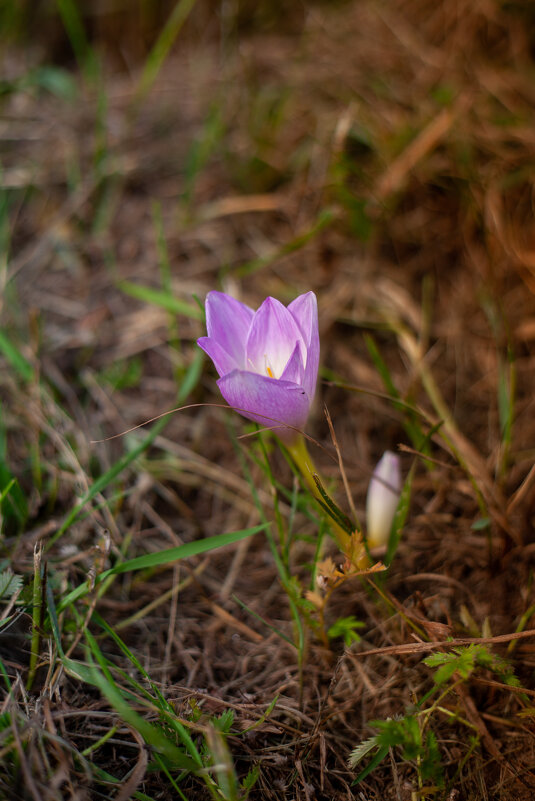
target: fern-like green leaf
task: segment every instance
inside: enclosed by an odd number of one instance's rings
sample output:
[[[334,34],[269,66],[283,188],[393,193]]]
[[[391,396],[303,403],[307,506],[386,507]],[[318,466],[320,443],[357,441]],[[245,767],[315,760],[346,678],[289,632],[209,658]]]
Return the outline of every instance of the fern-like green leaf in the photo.
[[[22,587],[23,583],[23,577],[14,573],[9,568],[4,570],[0,574],[0,599],[13,597]]]
[[[349,756],[348,763],[349,768],[354,769],[370,751],[378,746],[378,735],[373,735],[373,736],[362,742],[353,749]]]

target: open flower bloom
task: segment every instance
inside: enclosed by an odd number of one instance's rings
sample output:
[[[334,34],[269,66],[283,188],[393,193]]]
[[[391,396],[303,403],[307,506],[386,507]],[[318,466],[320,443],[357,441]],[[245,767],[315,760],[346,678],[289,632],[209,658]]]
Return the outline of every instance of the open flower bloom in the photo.
[[[399,457],[390,451],[386,451],[376,466],[368,488],[366,509],[367,531],[367,539],[370,547],[375,547],[387,544],[401,493],[401,474]]]
[[[302,429],[306,422],[315,391],[319,361],[319,343],[317,302],[313,291],[297,297],[287,308],[271,296],[267,298],[256,312],[230,296],[216,291],[210,291],[206,299],[207,336],[197,340],[198,345],[210,356],[219,375],[218,386],[225,400],[247,418],[267,427],[272,427],[285,442],[290,443],[299,435],[294,429]]]

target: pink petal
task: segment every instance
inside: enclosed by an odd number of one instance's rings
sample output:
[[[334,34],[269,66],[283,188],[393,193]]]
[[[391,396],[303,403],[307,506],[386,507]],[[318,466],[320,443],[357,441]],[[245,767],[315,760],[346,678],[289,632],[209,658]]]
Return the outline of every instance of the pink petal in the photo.
[[[210,291],[207,296],[205,306],[208,338],[213,339],[233,360],[236,366],[242,368],[246,367],[245,360],[245,348],[247,337],[254,315],[254,311],[244,304],[228,295],[217,291]]]
[[[234,358],[228,354],[216,340],[210,337],[202,337],[197,340],[197,344],[203,349],[212,360],[219,376],[223,376],[231,372],[239,367]]]
[[[303,385],[311,400],[314,396],[319,365],[320,348],[317,301],[315,294],[311,291],[300,296],[289,304],[288,310],[300,328],[307,350],[307,355]]]
[[[289,442],[298,434],[285,426],[291,426],[300,430],[304,428],[309,413],[309,400],[303,388],[293,382],[272,379],[258,374],[245,371],[236,370],[218,380],[218,386],[227,403],[247,418],[257,422],[262,426],[273,428],[280,437]]]
[[[318,321],[317,300],[315,294],[310,291],[295,298],[287,307],[299,327],[306,345],[308,347],[313,339],[318,333]]]
[[[280,380],[290,381],[301,386],[302,385],[305,371],[303,365],[299,343],[296,343],[294,350],[283,371]]]
[[[248,334],[246,349],[246,369],[275,378],[280,378],[294,350],[296,343],[299,343],[303,362],[306,358],[306,350],[304,341],[298,325],[287,308],[274,298],[268,297],[256,312]]]

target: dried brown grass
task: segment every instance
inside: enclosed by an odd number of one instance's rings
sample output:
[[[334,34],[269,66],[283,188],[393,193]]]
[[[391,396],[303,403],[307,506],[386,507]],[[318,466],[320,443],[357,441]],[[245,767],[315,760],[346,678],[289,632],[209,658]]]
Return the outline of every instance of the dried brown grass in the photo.
[[[226,265],[222,286],[255,305],[267,293],[286,299],[310,287],[319,294],[323,364],[349,384],[384,391],[363,343],[362,329],[374,332],[401,393],[436,417],[421,382],[423,359],[458,428],[457,446],[467,458],[492,511],[492,555],[484,533],[470,530],[479,513],[472,488],[450,449],[436,442],[434,471],[419,470],[407,529],[388,586],[392,607],[381,609],[359,583],[344,587],[333,599],[332,616],[353,614],[367,623],[361,649],[327,654],[311,642],[301,697],[294,651],[230,601],[233,592],[276,626],[289,631],[284,595],[261,540],[137,580],[132,593],[115,588],[98,604],[103,616],[116,628],[144,609],[121,633],[179,711],[186,715],[192,698],[209,714],[233,708],[237,725],[246,729],[278,694],[274,714],[245,738],[231,742],[240,772],[259,760],[263,768],[252,799],[409,799],[414,774],[407,764],[386,761],[357,789],[345,764],[351,748],[371,733],[367,721],[398,714],[430,686],[420,655],[450,636],[463,643],[469,633],[463,607],[500,653],[532,603],[534,487],[530,478],[534,451],[535,240],[533,233],[533,166],[535,159],[532,5],[404,0],[383,4],[370,2],[307,6],[299,29],[239,32],[222,59],[216,43],[184,38],[134,122],[128,116],[134,88],[130,76],[111,74],[106,82],[108,155],[104,182],[92,167],[94,100],[89,90],[73,108],[47,97],[15,94],[3,106],[15,133],[3,160],[3,180],[15,193],[11,270],[22,306],[35,322],[24,350],[53,388],[54,397],[26,396],[8,379],[2,379],[12,458],[24,485],[28,443],[47,435],[41,460],[56,484],[34,494],[33,527],[13,549],[14,569],[30,573],[33,545],[72,504],[76,489],[115,461],[123,447],[117,439],[94,447],[89,442],[125,429],[175,405],[174,367],[190,362],[199,326],[180,319],[181,348],[168,348],[168,313],[134,301],[116,289],[116,277],[157,285],[157,247],[151,200],[160,201],[175,294],[185,299],[213,288]],[[78,584],[104,555],[97,552],[102,528],[109,530],[112,553],[130,535],[133,554],[256,523],[254,504],[228,440],[223,412],[208,408],[183,412],[171,419],[150,465],[123,478],[133,491],[112,513],[105,507],[78,523],[50,555],[52,567]],[[117,732],[95,758],[103,770],[128,773],[134,785],[157,798],[173,797],[161,778],[146,776],[144,748],[101,699],[66,676],[50,691],[27,694],[20,679],[8,704],[18,706],[13,732],[19,746],[21,790],[0,785],[4,798],[100,798],[76,755],[114,722]],[[530,716],[519,718],[518,694],[482,679],[460,688],[454,704],[479,733],[482,748],[457,776],[449,798],[519,801],[533,797],[534,742]],[[325,383],[309,431],[329,448],[322,403],[330,409],[356,505],[362,507],[369,475],[381,451],[406,440],[398,414],[379,396],[353,393]],[[215,98],[228,128],[208,168],[197,174],[187,219],[179,200],[185,186],[184,162]],[[517,395],[510,464],[500,477],[501,444],[497,403],[498,353],[508,342],[516,355]],[[277,252],[297,234],[310,228],[325,205],[333,207],[337,220],[299,249],[238,280],[241,265]],[[466,730],[442,718],[434,725],[450,776],[465,753]],[[141,378],[135,387],[112,392],[100,379],[103,369],[133,356],[141,359]],[[351,229],[351,210],[340,194],[335,164],[347,165],[347,185],[371,222],[371,238],[360,242]],[[9,634],[7,665],[15,678],[27,665],[26,620]],[[512,654],[517,674],[533,693],[532,637],[519,638]],[[384,326],[385,319],[406,326],[422,350],[414,355]],[[64,165],[78,162],[82,180],[69,192]],[[409,620],[422,627],[432,644],[414,642]],[[214,400],[209,372],[195,399]],[[337,467],[318,451],[325,475],[337,476]],[[430,291],[430,314],[422,306],[422,284]],[[192,801],[205,795],[193,785],[184,791]],[[494,333],[484,306],[502,322]],[[107,207],[105,224],[95,226],[95,214]],[[4,320],[23,324],[22,319],[4,308]],[[289,482],[283,463],[275,463],[281,479]]]

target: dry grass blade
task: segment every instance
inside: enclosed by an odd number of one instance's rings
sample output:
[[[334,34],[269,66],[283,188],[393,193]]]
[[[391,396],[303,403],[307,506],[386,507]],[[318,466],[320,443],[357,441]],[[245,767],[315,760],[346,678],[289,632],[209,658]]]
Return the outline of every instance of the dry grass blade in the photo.
[[[532,166],[535,162],[535,10],[529,2],[413,0],[284,3],[272,0],[212,3],[189,0],[150,2],[4,0],[2,8],[0,275],[0,796],[8,801],[108,798],[277,801],[286,795],[304,801],[439,799],[531,801],[532,754],[534,620],[535,264]],[[369,478],[382,452],[396,449],[411,490],[401,537],[389,567],[366,580],[344,573],[343,557],[305,486],[299,483],[271,433],[277,414],[260,431],[219,400],[216,373],[195,343],[205,333],[203,299],[215,288],[256,309],[268,295],[287,305],[309,289],[318,297],[321,344],[320,378],[304,435],[311,442],[330,510],[349,508],[353,523],[364,515]],[[358,785],[346,761],[361,741],[369,744],[359,769],[370,771]],[[263,532],[234,544],[224,538],[264,524]],[[377,749],[370,721],[381,721],[386,742]]]
[[[380,202],[384,202],[393,194],[399,191],[407,180],[412,169],[428,156],[430,152],[442,142],[458,119],[470,106],[471,100],[469,96],[465,95],[458,100],[453,108],[442,109],[420,132],[401,154],[390,164],[385,172],[378,180],[374,192]]]
[[[535,630],[527,630],[529,631],[517,632],[491,637],[446,639],[441,641],[408,643],[367,650],[359,652],[355,652],[351,655],[356,658],[360,658],[378,655],[405,654],[421,653],[438,649],[460,647],[475,644],[494,644],[505,643],[529,637],[535,637]]]
[[[133,797],[135,792],[144,779],[148,763],[148,755],[145,744],[136,729],[130,728],[130,733],[135,740],[139,748],[139,755],[136,764],[128,777],[114,797],[114,801],[127,801]]]

